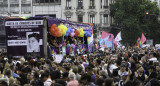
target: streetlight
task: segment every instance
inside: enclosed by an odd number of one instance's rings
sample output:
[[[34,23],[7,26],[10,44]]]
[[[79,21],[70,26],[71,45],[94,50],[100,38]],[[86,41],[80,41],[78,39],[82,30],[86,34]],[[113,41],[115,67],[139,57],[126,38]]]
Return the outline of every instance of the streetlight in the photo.
[[[145,19],[149,20],[150,19],[150,15],[149,11],[145,11]]]

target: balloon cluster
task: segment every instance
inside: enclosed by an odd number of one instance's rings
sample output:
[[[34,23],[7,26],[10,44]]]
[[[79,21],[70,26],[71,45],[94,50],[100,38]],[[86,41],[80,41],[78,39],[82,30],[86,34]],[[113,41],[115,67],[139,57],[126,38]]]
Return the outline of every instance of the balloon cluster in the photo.
[[[70,34],[71,37],[75,37],[73,36],[78,37],[85,37],[83,36],[87,37],[91,37],[92,31],[92,29],[88,29],[88,31],[84,31],[83,28],[77,29],[79,30],[76,29],[68,28],[64,25],[62,24],[57,27],[56,24],[52,24],[50,29],[49,30],[51,35],[55,37],[61,37],[62,35],[65,36],[69,36]]]
[[[81,37],[84,37],[84,33],[83,28],[80,28],[79,30],[80,34],[77,36]]]
[[[64,36],[69,36],[70,35],[74,36],[75,34],[74,33],[74,29],[70,28],[68,28],[67,32],[66,30],[66,35]]]
[[[56,24],[52,24],[51,28],[49,30],[51,35],[57,37],[61,37],[62,36],[62,32],[60,32],[59,28],[57,28]]]
[[[62,35],[66,35],[67,27],[62,24],[58,26],[58,27],[60,31],[61,33],[62,31]]]

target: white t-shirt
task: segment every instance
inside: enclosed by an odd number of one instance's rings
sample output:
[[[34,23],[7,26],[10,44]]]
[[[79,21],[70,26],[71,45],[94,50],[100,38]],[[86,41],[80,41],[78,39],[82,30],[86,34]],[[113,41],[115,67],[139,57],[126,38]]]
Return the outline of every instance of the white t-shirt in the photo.
[[[44,86],[50,86],[52,84],[52,80],[50,79],[48,79],[44,82]]]

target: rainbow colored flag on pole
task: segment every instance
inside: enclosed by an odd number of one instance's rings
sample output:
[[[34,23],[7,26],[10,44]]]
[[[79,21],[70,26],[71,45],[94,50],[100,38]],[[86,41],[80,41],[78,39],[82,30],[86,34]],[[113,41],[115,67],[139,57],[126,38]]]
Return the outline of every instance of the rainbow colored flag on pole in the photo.
[[[83,54],[85,50],[84,45],[82,50],[81,48],[81,54]]]
[[[141,48],[142,47],[141,40],[140,40],[138,44],[138,48]]]
[[[142,48],[142,45],[146,42],[146,38],[143,33],[142,34],[141,39],[140,36],[137,40],[137,44],[138,48]]]

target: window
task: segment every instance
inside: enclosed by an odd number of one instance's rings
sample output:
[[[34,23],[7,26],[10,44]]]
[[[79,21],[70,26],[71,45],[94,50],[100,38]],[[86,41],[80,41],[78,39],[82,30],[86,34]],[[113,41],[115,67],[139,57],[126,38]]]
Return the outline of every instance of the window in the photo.
[[[100,24],[104,23],[103,22],[103,19],[102,21],[103,17],[101,13],[100,15]]]
[[[66,9],[71,9],[71,0],[66,0]]]
[[[71,16],[66,16],[66,20],[70,20],[71,18]]]
[[[61,0],[55,0],[55,2],[61,2]]]
[[[83,9],[83,0],[78,0],[78,9]]]
[[[90,4],[89,9],[95,9],[95,7],[94,0],[90,0]]]
[[[13,14],[19,14],[19,9],[18,5],[12,4],[14,5],[11,5],[10,9],[10,13]]]
[[[78,20],[79,22],[83,22],[83,16],[82,15],[78,15]]]
[[[108,0],[104,0],[104,8],[108,8]]]
[[[108,6],[108,0],[104,0],[104,6]]]
[[[19,2],[19,0],[10,0],[10,4],[18,4]],[[4,1],[5,1],[6,0],[4,0]]]
[[[44,0],[45,3],[49,3],[49,0]]]
[[[90,0],[90,6],[94,6],[94,0]]]
[[[95,23],[95,15],[90,15],[90,23]]]
[[[102,9],[102,0],[101,1],[100,5],[101,7]]]
[[[55,3],[53,2],[57,3],[61,2],[61,0],[33,0],[34,3]]]
[[[40,3],[45,3],[45,1],[44,0],[40,0]]]
[[[108,24],[108,14],[104,14],[104,24]]]
[[[22,6],[21,8],[22,14],[27,14],[31,13],[31,9],[30,11],[31,7],[29,6]]]

